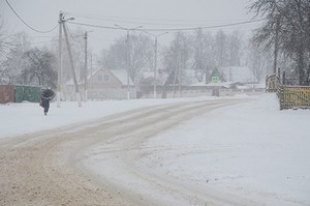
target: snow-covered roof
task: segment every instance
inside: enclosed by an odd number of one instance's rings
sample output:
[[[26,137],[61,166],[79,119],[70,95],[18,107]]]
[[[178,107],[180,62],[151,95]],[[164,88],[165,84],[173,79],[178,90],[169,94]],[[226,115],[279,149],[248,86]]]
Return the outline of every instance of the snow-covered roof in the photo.
[[[111,73],[118,79],[120,80],[123,85],[127,85],[128,76],[127,75],[127,71],[123,69],[119,69],[117,70],[110,70]],[[130,86],[134,85],[130,77],[129,78],[129,85],[132,85]]]
[[[123,85],[127,85],[127,74],[126,70],[120,69],[118,70],[109,70],[122,84]],[[93,72],[93,73],[88,75],[88,79],[89,79],[98,72],[105,69],[99,69]],[[73,79],[72,79],[67,82],[67,85],[74,85],[74,83]],[[82,79],[77,81],[78,84],[84,84],[84,79]],[[130,77],[129,79],[129,85],[133,86],[134,85]]]
[[[212,83],[212,82],[207,84],[204,82],[200,82],[190,85],[191,86],[197,87],[201,86],[216,87],[222,87],[229,88],[231,83],[223,82],[216,83]]]
[[[207,84],[204,82],[200,82],[198,83],[193,84],[190,86],[197,87],[219,87],[230,88],[236,83],[234,82],[226,82],[212,83],[212,82]],[[255,84],[250,83],[248,84],[234,85],[239,89],[250,89],[254,88],[259,89],[265,88],[265,84],[261,83],[253,83]]]

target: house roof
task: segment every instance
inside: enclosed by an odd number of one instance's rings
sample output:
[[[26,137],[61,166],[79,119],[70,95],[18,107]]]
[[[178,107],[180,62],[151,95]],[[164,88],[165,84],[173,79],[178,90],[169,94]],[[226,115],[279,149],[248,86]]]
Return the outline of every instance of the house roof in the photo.
[[[88,80],[93,76],[97,74],[99,72],[105,70],[107,70],[112,74],[120,81],[122,85],[127,85],[127,74],[126,70],[121,69],[117,70],[111,70],[102,68],[95,71],[91,74],[88,75]],[[72,79],[67,82],[67,85],[74,85],[73,79]],[[132,86],[134,85],[130,77],[129,79],[129,85]],[[84,79],[78,81],[78,84],[84,84]]]
[[[109,70],[123,85],[127,85],[128,78],[127,73],[127,71],[123,69],[120,69],[116,70]],[[131,78],[129,76],[129,85],[133,86],[134,85]]]

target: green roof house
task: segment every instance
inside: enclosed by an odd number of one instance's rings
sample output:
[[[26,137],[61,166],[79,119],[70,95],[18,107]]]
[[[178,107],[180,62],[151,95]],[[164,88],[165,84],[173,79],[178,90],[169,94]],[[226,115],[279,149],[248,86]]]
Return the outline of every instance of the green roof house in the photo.
[[[205,82],[208,83],[218,83],[225,82],[225,80],[222,73],[216,68],[212,71],[212,72],[209,79],[209,82]]]

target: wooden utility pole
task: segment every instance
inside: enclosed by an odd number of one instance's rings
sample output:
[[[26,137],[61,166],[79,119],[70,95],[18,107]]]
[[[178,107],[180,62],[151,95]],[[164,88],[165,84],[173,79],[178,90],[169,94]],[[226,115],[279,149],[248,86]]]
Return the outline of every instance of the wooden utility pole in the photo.
[[[87,32],[85,32],[85,37],[84,35],[85,43],[85,66],[84,70],[85,68],[84,75],[84,101],[85,103],[88,99],[87,84],[87,75],[88,77],[87,72]]]
[[[63,18],[63,14],[64,13],[60,12],[59,17],[59,60],[58,71],[58,75],[57,92],[57,107],[60,107],[61,94],[62,74],[62,28]]]
[[[71,48],[69,43],[68,36],[66,28],[65,23],[63,23],[63,27],[66,41],[68,52],[70,63],[71,68],[73,77],[74,84],[75,88],[76,96],[79,108],[80,107],[82,106],[81,101],[81,97],[80,95],[78,86],[75,72],[73,60],[72,55]]]

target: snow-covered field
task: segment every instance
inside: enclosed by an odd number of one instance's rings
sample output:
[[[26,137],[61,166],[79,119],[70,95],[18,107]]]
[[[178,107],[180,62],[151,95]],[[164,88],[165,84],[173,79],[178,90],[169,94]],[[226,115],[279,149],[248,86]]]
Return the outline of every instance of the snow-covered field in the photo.
[[[275,94],[265,94],[261,96],[253,97],[242,96],[238,97],[255,100],[244,103],[215,110],[186,121],[171,129],[160,133],[146,141],[140,149],[145,155],[135,163],[135,167],[147,168],[163,176],[182,182],[181,187],[195,188],[197,192],[207,190],[216,194],[224,194],[229,197],[235,197],[261,203],[261,205],[310,205],[310,139],[309,128],[310,110],[299,110],[279,111],[278,103]],[[15,136],[42,130],[54,128],[74,123],[92,120],[122,112],[149,106],[196,100],[192,99],[140,100],[93,102],[87,102],[80,108],[73,102],[62,103],[61,108],[56,108],[56,103],[52,103],[49,114],[44,117],[42,109],[37,104],[29,103],[0,105],[0,138],[11,138]],[[92,164],[95,160],[100,160],[100,153],[83,163],[99,175],[109,172],[109,162]],[[144,193],[153,193],[152,188],[139,187],[139,183],[135,189]],[[121,180],[129,186],[135,180],[127,179],[125,175]],[[214,100],[218,98],[202,97],[198,99]],[[226,198],[220,196],[215,198]]]
[[[310,139],[309,126],[310,110],[286,111],[279,111],[275,96],[266,96],[257,101],[218,110],[188,121],[171,131],[159,135],[148,142],[147,147],[163,147],[164,151],[149,154],[144,160],[147,165],[161,172],[172,176],[190,184],[194,184],[202,190],[206,187],[214,189],[223,193],[235,195],[239,197],[260,202],[264,205],[310,205]],[[155,167],[153,162],[158,163]]]

